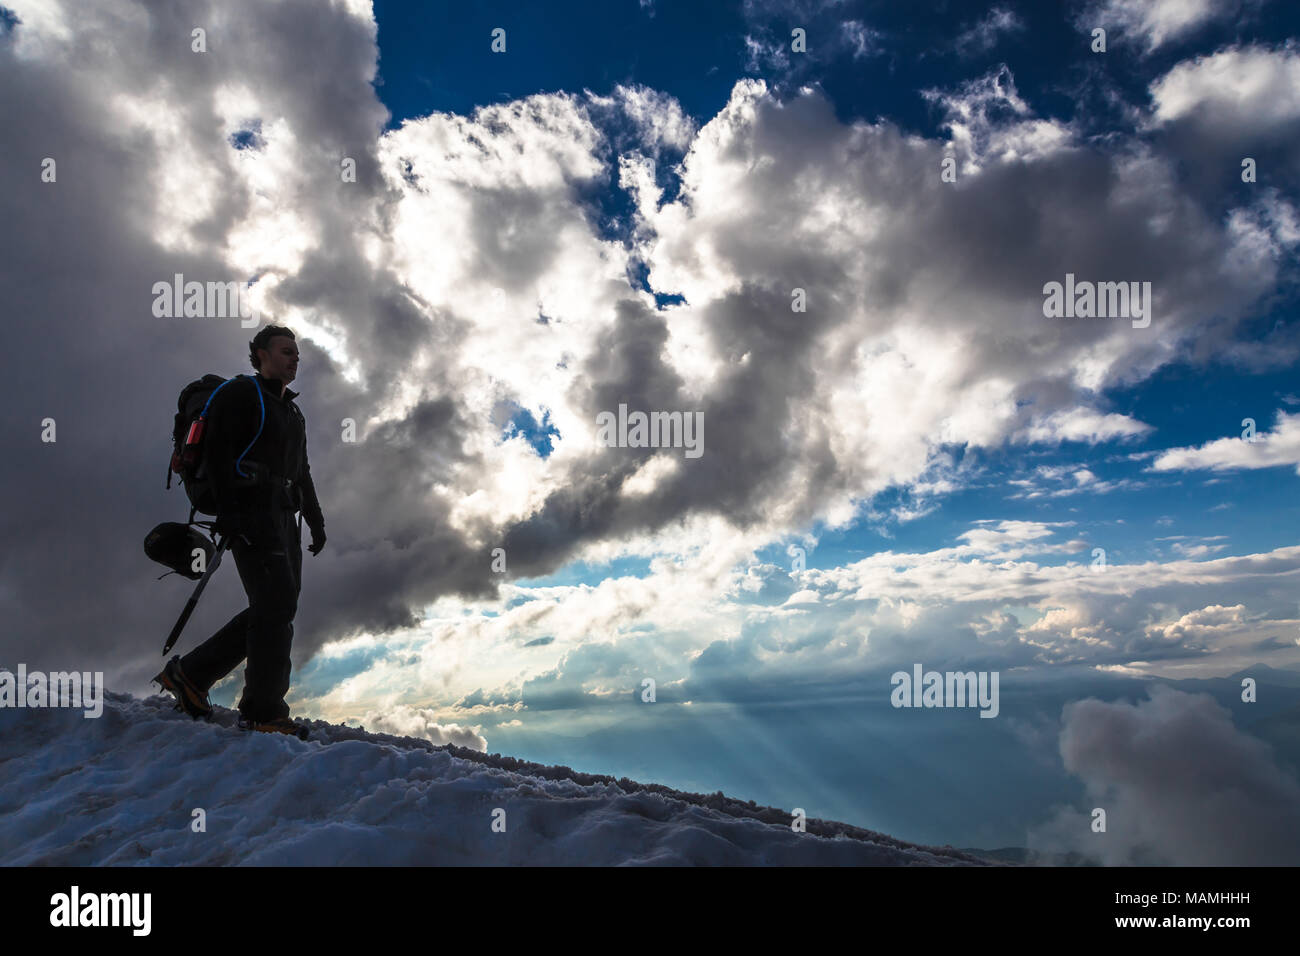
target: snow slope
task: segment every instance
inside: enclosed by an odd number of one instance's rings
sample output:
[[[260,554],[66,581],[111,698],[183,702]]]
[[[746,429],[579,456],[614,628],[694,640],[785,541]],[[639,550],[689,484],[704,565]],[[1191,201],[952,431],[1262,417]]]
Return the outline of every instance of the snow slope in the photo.
[[[792,832],[789,812],[735,801],[718,793],[708,797],[447,746],[314,721],[310,740],[238,731],[234,711],[219,707],[213,724],[196,721],[172,709],[171,697],[137,698],[106,692],[102,717],[87,720],[75,709],[0,709],[0,865],[487,865],[742,864],[867,865],[981,865],[989,862],[949,848],[921,847],[843,824],[809,819],[807,833]],[[492,832],[493,808],[506,811],[506,833]],[[193,832],[194,808],[205,810],[206,832]]]

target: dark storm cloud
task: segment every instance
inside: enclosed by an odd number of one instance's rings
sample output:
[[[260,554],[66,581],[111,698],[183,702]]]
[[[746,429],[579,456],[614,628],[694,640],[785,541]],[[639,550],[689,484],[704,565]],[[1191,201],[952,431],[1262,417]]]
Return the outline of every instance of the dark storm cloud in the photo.
[[[517,572],[528,574],[550,569],[584,541],[653,528],[674,517],[671,512],[656,513],[620,505],[620,485],[649,456],[650,449],[601,448],[572,474],[568,484],[551,495],[538,513],[509,529],[503,544]],[[597,413],[605,411],[616,413],[620,403],[630,410],[683,409],[686,400],[681,391],[681,380],[662,354],[668,337],[664,317],[631,299],[616,304],[616,317],[610,328],[600,335],[571,391],[576,404],[585,409],[594,432]]]
[[[238,11],[207,4],[80,6],[68,11],[70,39],[35,56],[18,45],[29,25],[20,22],[0,44],[0,80],[7,91],[0,109],[7,145],[0,158],[0,203],[6,224],[0,284],[5,352],[14,358],[5,374],[3,485],[8,503],[0,520],[6,625],[4,662],[104,670],[110,681],[145,677],[184,598],[172,579],[158,584],[140,545],[152,524],[188,513],[182,492],[163,498],[171,419],[180,386],[206,372],[247,372],[247,342],[254,330],[241,328],[238,319],[156,319],[152,314],[152,285],[180,273],[199,282],[243,279],[219,254],[230,228],[247,214],[251,198],[236,175],[226,175],[209,211],[187,231],[195,245],[187,253],[159,246],[158,229],[175,223],[153,218],[168,168],[228,169],[237,160],[213,105],[220,83],[237,81],[257,90],[267,119],[288,115],[304,145],[303,164],[320,163],[323,182],[335,187],[340,154],[358,159],[358,181],[334,211],[319,201],[312,206],[331,226],[332,247],[307,258],[306,271],[359,261],[347,203],[380,190],[373,147],[387,115],[365,81],[374,71],[373,28],[335,8],[294,1]],[[329,377],[332,367],[322,352],[303,341],[302,389],[357,411],[356,396]],[[333,526],[345,525],[333,504],[329,443],[322,441],[312,398],[306,404],[317,473]],[[116,96],[151,97],[158,131],[130,127],[112,114]],[[239,584],[227,580],[208,592],[214,615],[234,613]],[[380,595],[370,616],[395,622],[409,618],[409,611]],[[209,54],[191,53],[190,32],[197,24],[208,30]],[[57,422],[57,443],[40,442],[41,421],[48,416]],[[57,160],[57,182],[41,183],[42,158]],[[184,153],[158,147],[171,130]],[[158,210],[164,217],[187,213],[174,208]]]

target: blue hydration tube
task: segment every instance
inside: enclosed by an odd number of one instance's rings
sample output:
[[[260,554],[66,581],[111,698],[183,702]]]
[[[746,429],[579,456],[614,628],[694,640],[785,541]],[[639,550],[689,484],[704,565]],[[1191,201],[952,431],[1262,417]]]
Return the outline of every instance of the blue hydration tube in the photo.
[[[235,461],[235,470],[242,477],[249,477],[240,467],[243,458],[260,436],[263,429],[265,418],[265,408],[260,386],[252,376],[242,374],[236,377],[249,379],[255,386],[259,400],[260,417],[258,430],[253,439]],[[206,419],[208,408],[218,392],[227,384],[235,379],[229,379],[213,390],[204,406],[200,418]]]

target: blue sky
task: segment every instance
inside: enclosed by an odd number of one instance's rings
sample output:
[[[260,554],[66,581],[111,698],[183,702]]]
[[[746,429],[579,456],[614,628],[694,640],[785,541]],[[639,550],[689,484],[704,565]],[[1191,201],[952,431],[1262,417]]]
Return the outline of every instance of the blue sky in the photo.
[[[300,334],[299,389],[330,548],[306,562],[294,644],[294,712],[695,790],[725,792],[926,842],[1086,851],[1107,862],[1258,862],[1256,846],[1287,847],[1300,791],[1291,726],[1300,680],[1300,397],[1296,254],[1300,241],[1300,14],[1283,0],[1082,0],[1060,4],[786,2],[471,4],[290,0],[218,14],[199,1],[165,14],[122,0],[92,11],[15,0],[0,21],[15,171],[61,156],[59,188],[11,194],[4,291],[13,310],[69,317],[101,304],[53,369],[15,369],[12,421],[76,418],[93,396],[111,395],[132,435],[96,450],[112,467],[86,490],[57,448],[6,476],[51,523],[11,575],[12,627],[27,663],[74,652],[139,691],[157,668],[147,648],[123,656],[88,636],[109,616],[124,633],[153,633],[174,608],[126,598],[155,582],[138,564],[137,529],[157,523],[161,491],[137,480],[161,471],[168,392],[208,370],[242,371],[248,331],[221,321],[157,324],[136,292],[176,273],[243,279],[258,308]],[[891,706],[891,676],[914,667],[1001,675],[1000,712]],[[1152,285],[1151,322],[1047,315],[1044,285],[1065,278]],[[595,423],[617,407],[701,417],[703,450],[602,445]],[[233,575],[214,582],[191,625],[195,638],[220,626],[244,598]],[[73,573],[96,616],[69,606],[54,583]],[[1109,839],[1093,841],[1087,814],[1100,801],[1113,811]],[[45,341],[21,324],[8,331],[15,353]],[[239,672],[213,690],[218,704],[238,699]],[[207,24],[209,52],[191,51],[193,24]],[[76,535],[92,563],[55,546]],[[1227,836],[1211,805],[1244,825]],[[1262,692],[1243,701],[1241,679],[1254,676]],[[17,514],[5,534],[34,537]],[[51,376],[78,389],[50,395]]]

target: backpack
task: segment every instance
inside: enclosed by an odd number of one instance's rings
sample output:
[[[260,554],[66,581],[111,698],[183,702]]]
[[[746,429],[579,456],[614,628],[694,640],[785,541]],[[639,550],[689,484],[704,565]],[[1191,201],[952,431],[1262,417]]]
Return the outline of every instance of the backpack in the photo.
[[[173,472],[178,475],[192,506],[190,517],[192,523],[196,512],[215,516],[217,512],[217,501],[206,467],[203,440],[208,409],[213,398],[220,389],[239,379],[249,379],[257,390],[261,415],[256,435],[235,461],[236,471],[242,475],[240,464],[244,456],[260,436],[265,420],[265,408],[260,385],[251,376],[242,374],[229,379],[209,373],[185,386],[179,394],[172,432],[173,448],[167,475],[166,489],[170,490]]]

